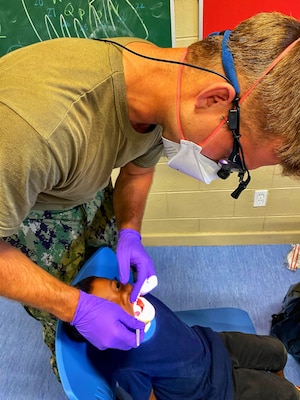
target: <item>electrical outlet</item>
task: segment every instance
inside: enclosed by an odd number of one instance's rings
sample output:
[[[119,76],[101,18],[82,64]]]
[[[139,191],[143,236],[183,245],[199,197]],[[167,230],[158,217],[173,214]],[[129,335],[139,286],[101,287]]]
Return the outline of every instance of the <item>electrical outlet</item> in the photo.
[[[256,207],[261,207],[266,206],[267,200],[268,190],[256,190],[254,194],[254,201],[253,206]]]

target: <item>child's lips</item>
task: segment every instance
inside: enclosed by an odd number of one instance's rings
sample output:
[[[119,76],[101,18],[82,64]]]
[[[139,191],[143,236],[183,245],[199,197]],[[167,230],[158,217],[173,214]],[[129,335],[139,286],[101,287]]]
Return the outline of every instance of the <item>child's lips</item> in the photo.
[[[135,318],[147,324],[155,317],[155,310],[154,308],[148,300],[141,296],[136,300],[136,301],[133,306],[134,314]]]
[[[144,303],[140,297],[139,297],[136,302],[137,305],[141,307],[142,311],[144,308]]]
[[[144,304],[140,297],[136,299],[135,305],[139,308],[135,309],[134,313],[136,318],[138,319],[141,315],[143,311],[144,307]]]
[[[144,333],[145,331],[145,333],[149,330],[151,325],[151,321],[155,318],[155,309],[151,303],[145,298],[141,296],[137,298],[137,299],[133,304],[133,309],[135,318],[145,323]]]

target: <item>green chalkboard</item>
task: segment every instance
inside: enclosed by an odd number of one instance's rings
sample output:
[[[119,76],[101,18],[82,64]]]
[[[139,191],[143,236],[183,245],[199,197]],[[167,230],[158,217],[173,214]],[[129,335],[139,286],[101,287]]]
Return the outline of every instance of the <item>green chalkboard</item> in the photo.
[[[0,56],[16,49],[40,41],[61,37],[90,37],[99,38],[125,36],[134,36],[149,40],[163,47],[170,47],[174,44],[173,31],[173,0],[146,0],[138,2],[129,0],[0,0]]]

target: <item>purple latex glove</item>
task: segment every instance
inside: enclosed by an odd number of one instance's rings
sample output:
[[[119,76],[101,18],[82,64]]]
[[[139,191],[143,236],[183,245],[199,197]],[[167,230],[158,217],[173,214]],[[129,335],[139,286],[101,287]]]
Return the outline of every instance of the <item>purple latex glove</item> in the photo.
[[[128,350],[137,346],[136,339],[136,330],[140,330],[140,341],[143,341],[145,324],[127,313],[117,304],[90,294],[80,291],[80,296],[74,318],[71,325],[76,327],[79,332],[92,344],[99,349],[102,350],[109,348],[114,348],[124,350]]]
[[[137,271],[137,280],[134,284],[130,299],[132,303],[135,301],[139,294],[145,294],[151,291],[157,284],[157,279],[155,269],[152,260],[145,250],[141,242],[141,235],[135,230],[125,228],[120,230],[118,234],[118,242],[116,252],[119,268],[120,279],[121,283],[125,284],[129,281],[130,275],[130,266],[133,265]]]

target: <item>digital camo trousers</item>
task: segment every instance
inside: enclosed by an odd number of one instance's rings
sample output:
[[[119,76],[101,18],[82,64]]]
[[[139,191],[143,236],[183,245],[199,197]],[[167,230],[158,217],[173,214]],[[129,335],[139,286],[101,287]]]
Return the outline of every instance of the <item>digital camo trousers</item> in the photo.
[[[112,184],[98,193],[96,198],[86,203],[68,210],[60,211],[31,211],[27,218],[23,221],[17,234],[4,238],[4,240],[19,249],[38,265],[61,281],[70,284],[86,260],[101,246],[108,246],[114,250],[117,242],[117,230],[113,211],[112,198]],[[25,306],[26,312],[42,323],[44,341],[52,352],[51,363],[54,372],[58,377],[55,355],[55,344],[56,318],[49,313]]]

